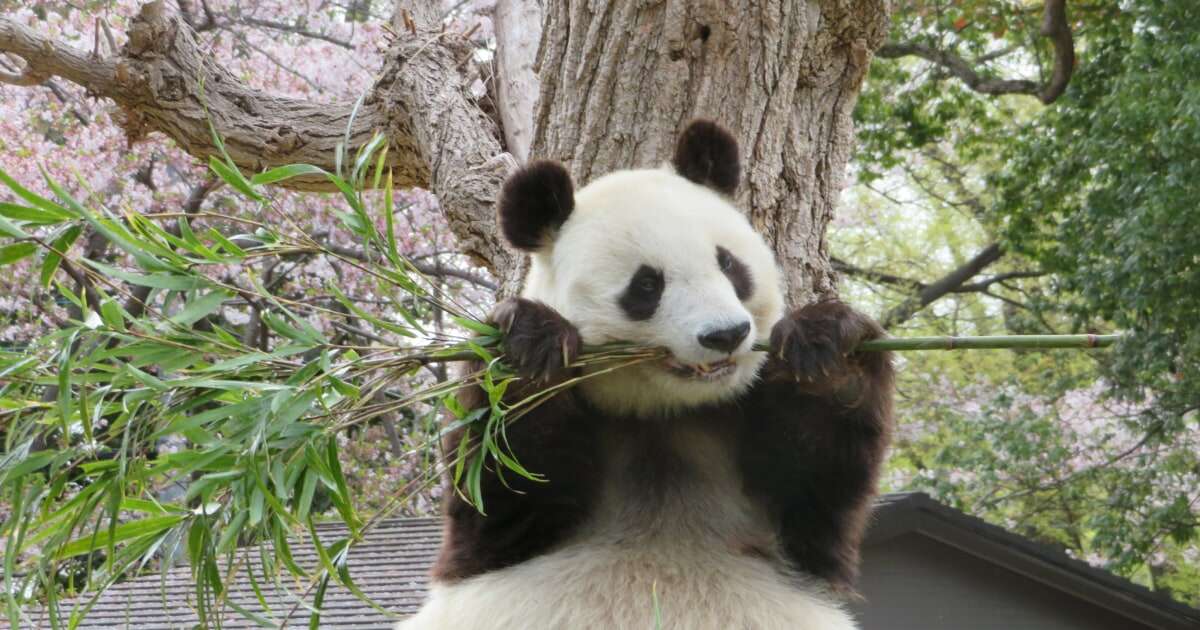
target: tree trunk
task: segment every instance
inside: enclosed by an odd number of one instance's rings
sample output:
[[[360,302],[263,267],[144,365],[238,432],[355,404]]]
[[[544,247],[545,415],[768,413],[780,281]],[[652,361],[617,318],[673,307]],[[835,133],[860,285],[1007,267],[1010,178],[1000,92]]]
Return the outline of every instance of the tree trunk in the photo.
[[[712,118],[734,131],[741,145],[744,178],[736,200],[774,249],[780,264],[788,271],[786,293],[790,304],[803,304],[834,293],[834,281],[824,235],[840,194],[853,136],[851,114],[872,54],[886,36],[889,7],[886,0],[829,0],[798,2],[779,0],[669,0],[665,2],[570,0],[547,3],[538,62],[541,88],[531,155],[563,161],[581,184],[616,168],[659,165],[670,158],[675,137],[689,118]]]

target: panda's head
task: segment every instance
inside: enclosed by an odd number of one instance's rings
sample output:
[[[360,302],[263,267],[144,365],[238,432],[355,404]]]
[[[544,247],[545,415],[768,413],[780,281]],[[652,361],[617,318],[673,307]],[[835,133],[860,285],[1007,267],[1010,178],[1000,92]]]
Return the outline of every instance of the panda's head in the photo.
[[[611,412],[648,416],[664,415],[733,397],[751,385],[766,355],[751,350],[755,341],[764,341],[783,310],[778,270],[771,250],[730,200],[739,178],[738,148],[733,136],[712,122],[695,121],[680,136],[671,168],[615,171],[575,192],[569,175],[558,163],[535,162],[510,177],[503,190],[499,206],[501,228],[511,244],[532,254],[532,266],[522,295],[554,307],[578,328],[586,345],[625,341],[670,349],[672,359],[635,366],[586,379],[582,387],[593,403]]]

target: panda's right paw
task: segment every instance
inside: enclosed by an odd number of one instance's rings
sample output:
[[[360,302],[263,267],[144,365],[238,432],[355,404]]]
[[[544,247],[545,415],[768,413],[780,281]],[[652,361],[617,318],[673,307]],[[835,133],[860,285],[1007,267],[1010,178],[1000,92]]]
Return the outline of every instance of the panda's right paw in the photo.
[[[548,382],[561,375],[578,357],[582,344],[578,330],[558,312],[545,304],[522,298],[509,298],[496,305],[489,318],[503,333],[502,345],[505,355],[505,361],[522,377],[541,382]]]

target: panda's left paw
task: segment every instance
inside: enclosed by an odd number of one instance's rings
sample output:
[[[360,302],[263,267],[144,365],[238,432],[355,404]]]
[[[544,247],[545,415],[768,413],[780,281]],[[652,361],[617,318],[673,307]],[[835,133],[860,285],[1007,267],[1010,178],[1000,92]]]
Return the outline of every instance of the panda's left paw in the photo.
[[[876,322],[837,300],[827,300],[805,306],[792,312],[773,327],[770,338],[771,358],[773,362],[782,363],[797,381],[809,383],[826,382],[832,384],[857,371],[862,357],[853,352],[862,341],[883,337],[885,332]]]
[[[489,319],[503,332],[503,347],[506,362],[522,377],[541,382],[548,382],[563,374],[579,355],[582,343],[577,329],[554,309],[542,303],[522,298],[509,298],[496,305]]]

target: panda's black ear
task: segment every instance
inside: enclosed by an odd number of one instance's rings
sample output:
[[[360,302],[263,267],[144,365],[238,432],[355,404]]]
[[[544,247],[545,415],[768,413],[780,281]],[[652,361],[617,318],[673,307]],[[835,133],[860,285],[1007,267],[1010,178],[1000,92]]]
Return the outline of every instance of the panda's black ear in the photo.
[[[678,174],[695,183],[703,185],[725,194],[732,195],[736,190],[740,176],[740,168],[737,142],[732,134],[715,122],[708,120],[694,120],[687,126],[678,139],[673,161],[673,166]]]
[[[574,195],[571,177],[564,167],[557,163],[548,161],[535,161],[515,172],[506,181],[501,192],[498,207],[500,227],[505,237],[516,248],[528,251],[535,251],[545,246],[570,215],[574,207]]]

